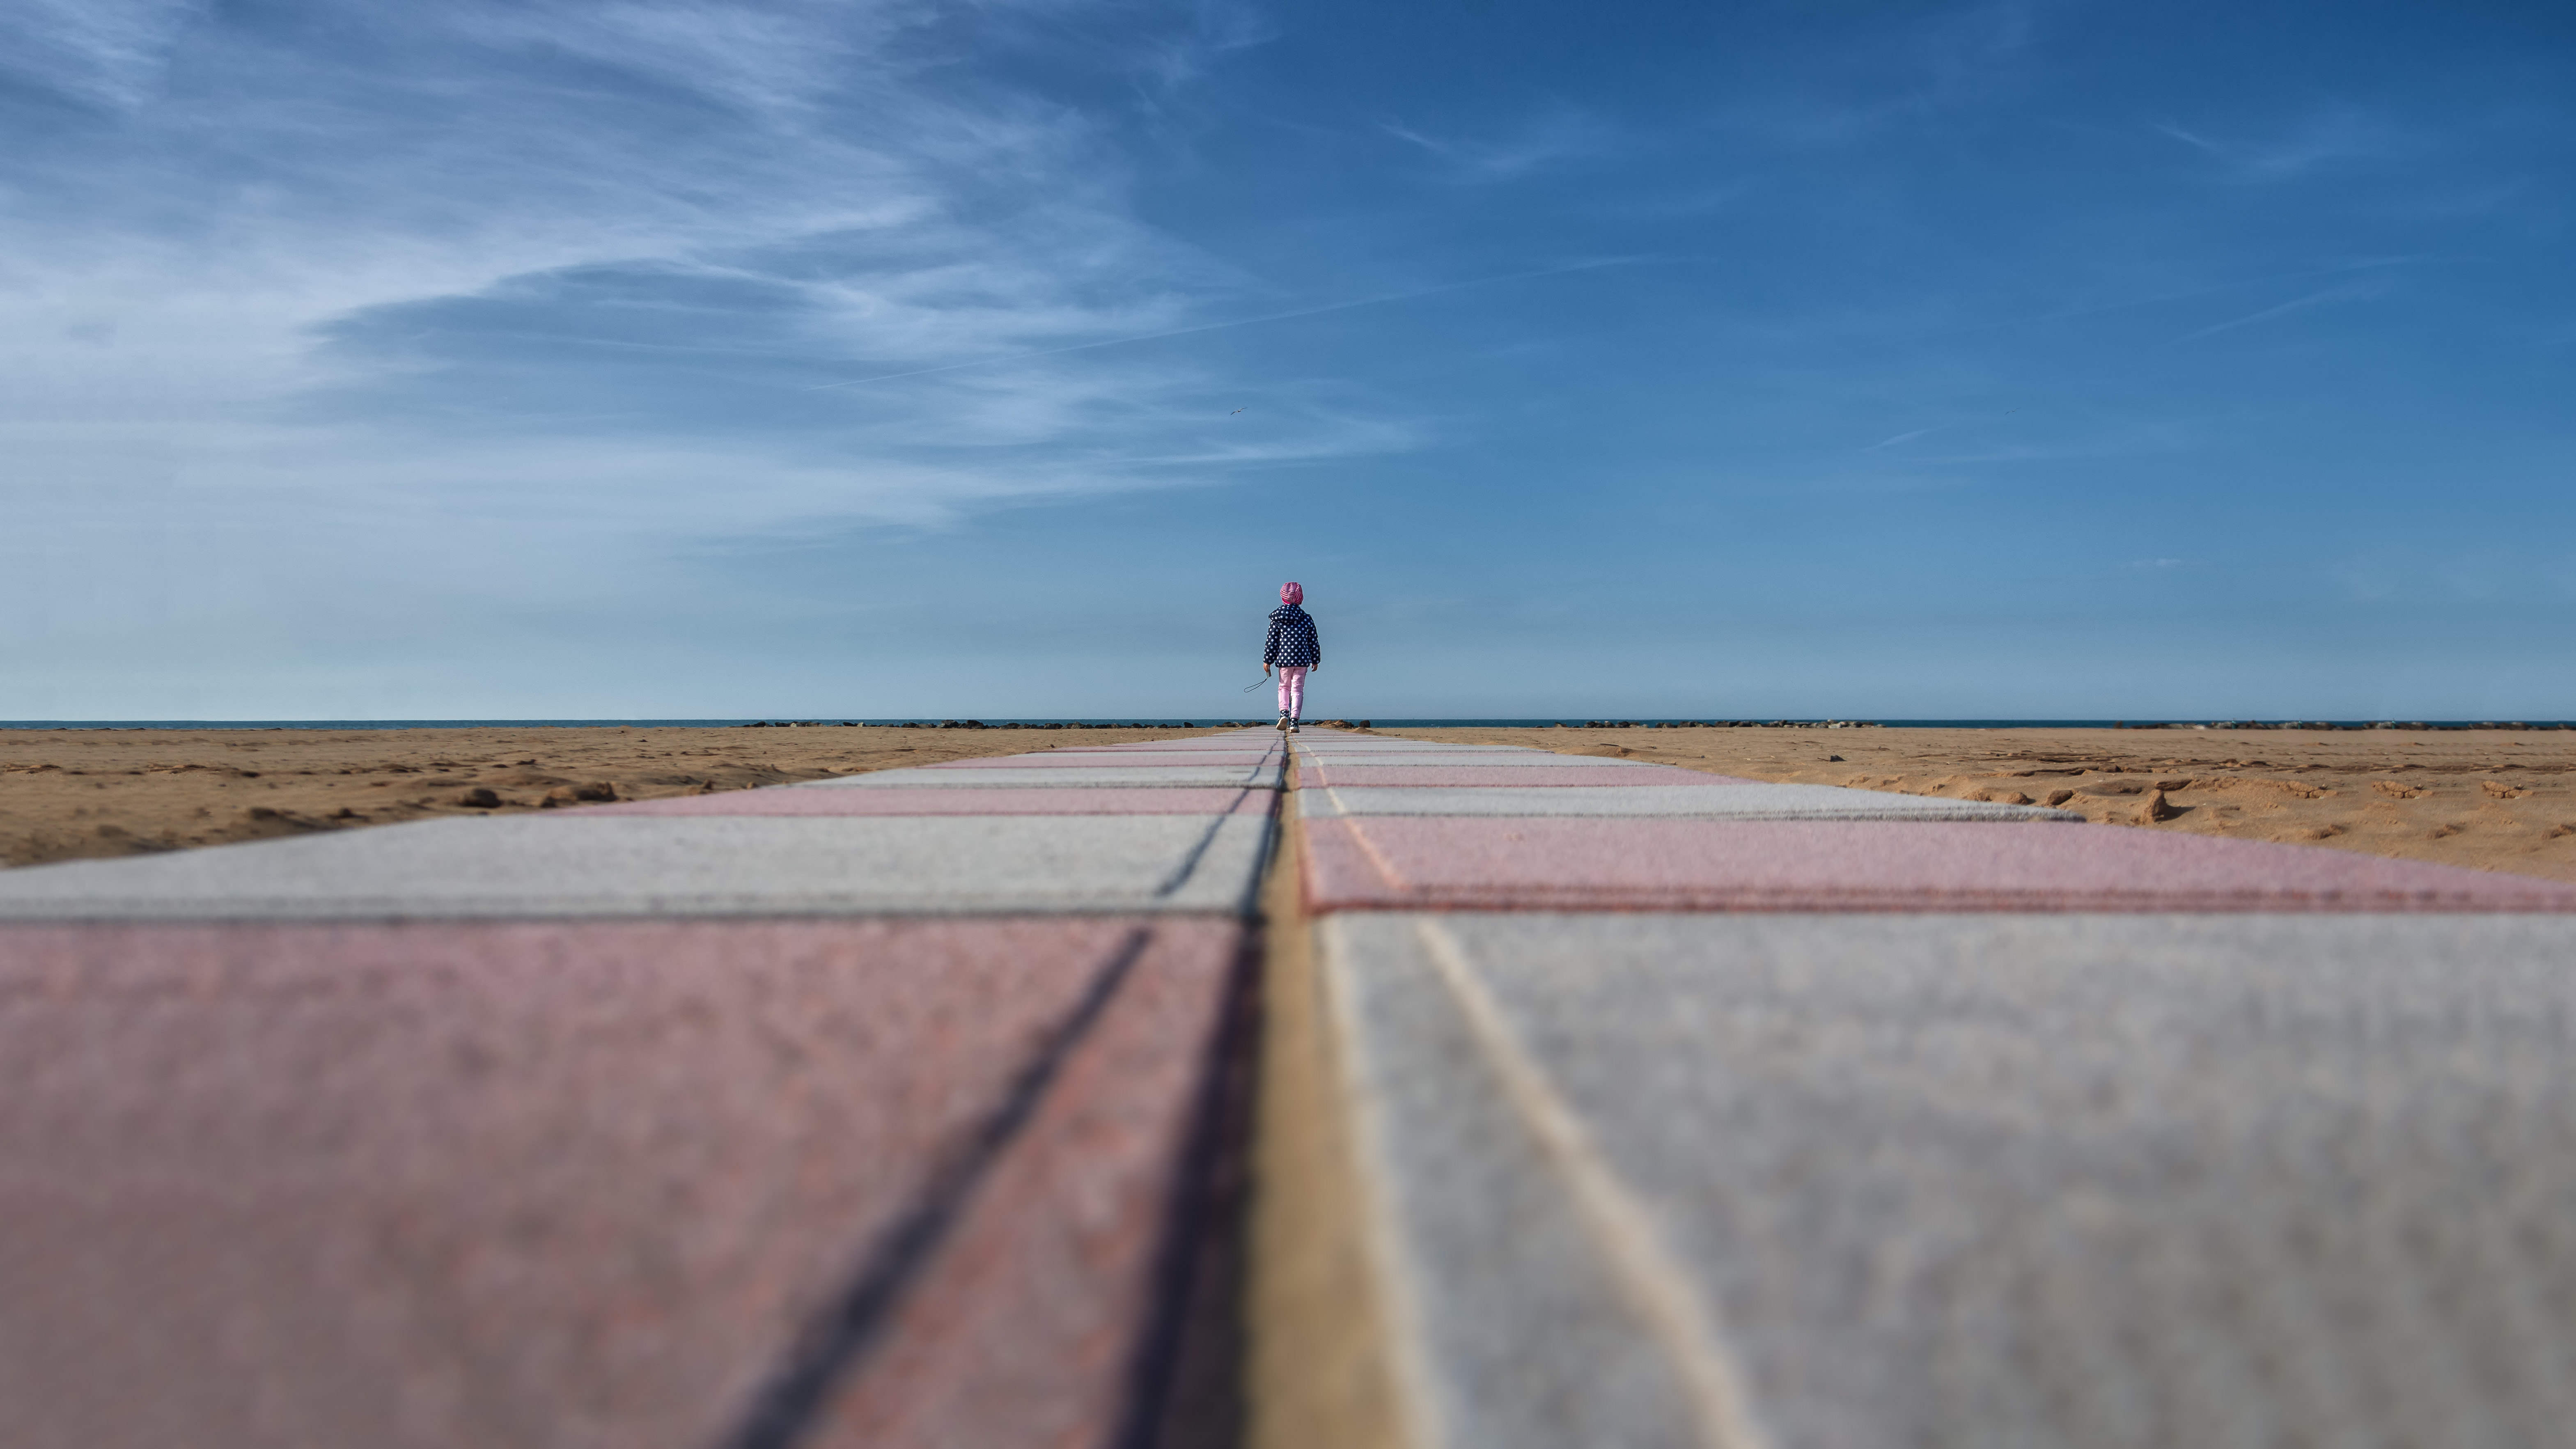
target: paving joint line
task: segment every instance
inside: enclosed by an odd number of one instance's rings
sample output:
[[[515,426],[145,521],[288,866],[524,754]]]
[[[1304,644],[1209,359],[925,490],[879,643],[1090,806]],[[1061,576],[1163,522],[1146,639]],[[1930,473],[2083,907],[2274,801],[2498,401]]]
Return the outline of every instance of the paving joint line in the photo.
[[[1318,918],[1307,910],[1301,821],[1285,809],[1261,895],[1264,992],[1254,1166],[1247,1433],[1247,1449],[1435,1449],[1443,1440],[1407,1326],[1419,1320],[1401,1299],[1400,1262],[1386,1236],[1381,1183],[1364,1167],[1366,1133],[1346,1043],[1350,1024],[1312,940]],[[1293,750],[1282,793],[1297,788]]]

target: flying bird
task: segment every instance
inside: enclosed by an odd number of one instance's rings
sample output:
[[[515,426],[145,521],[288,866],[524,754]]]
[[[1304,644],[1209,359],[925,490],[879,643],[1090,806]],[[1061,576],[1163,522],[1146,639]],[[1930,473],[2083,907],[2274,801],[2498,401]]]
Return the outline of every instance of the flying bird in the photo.
[[[1240,408],[1240,407],[1232,411],[1229,415],[1233,415],[1238,414],[1245,410],[1245,408]]]

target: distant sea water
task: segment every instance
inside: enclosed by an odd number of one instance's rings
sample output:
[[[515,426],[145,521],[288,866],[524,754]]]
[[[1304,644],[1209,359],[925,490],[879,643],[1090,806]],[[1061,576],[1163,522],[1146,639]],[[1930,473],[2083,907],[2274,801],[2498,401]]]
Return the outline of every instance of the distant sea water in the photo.
[[[865,725],[940,724],[943,719],[919,716],[894,718],[640,719],[295,720],[0,720],[0,730],[307,730],[352,731],[487,728],[598,728],[740,727],[758,724]],[[2469,729],[2509,723],[2493,721],[2133,720],[2087,719],[1890,719],[1834,721],[1812,718],[1747,720],[1742,723],[1812,725],[1835,723],[1900,728],[1972,728],[1976,729],[2162,727],[2302,724],[2358,730],[2380,722],[2440,729]],[[1058,724],[1100,727],[1204,728],[1226,724],[1224,717],[989,718],[977,721],[985,726]],[[1388,719],[1370,721],[1382,728],[1517,728],[1596,723],[1582,719],[1530,718]],[[1739,721],[1649,717],[1605,722],[1630,725],[1725,724]],[[2514,728],[2576,729],[2576,721],[2512,721]],[[1271,718],[1256,713],[1249,723],[1267,725]]]

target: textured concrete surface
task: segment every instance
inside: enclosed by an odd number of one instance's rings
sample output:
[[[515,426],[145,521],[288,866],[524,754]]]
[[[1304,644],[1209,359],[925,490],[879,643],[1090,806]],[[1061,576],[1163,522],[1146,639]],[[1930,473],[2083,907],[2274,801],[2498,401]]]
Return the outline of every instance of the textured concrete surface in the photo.
[[[1249,900],[1267,848],[1270,822],[1261,814],[906,818],[476,818],[201,850],[153,858],[31,867],[0,874],[0,919],[351,919],[1169,910],[1235,913]]]
[[[2310,850],[2051,823],[2029,808],[1744,781],[1630,762],[1316,733],[1261,732],[879,772],[817,784],[0,873],[0,1424],[28,1445],[1131,1446],[1157,1412],[1205,1301],[1182,1275],[1220,1018],[1245,962],[1243,920],[1275,827],[1304,841],[1273,908],[1319,910],[1320,976],[1292,945],[1271,966],[1303,1029],[1301,1105],[1335,1170],[1341,1223],[1299,1313],[1385,1351],[1331,1373],[1378,1386],[1337,1442],[1457,1446],[2515,1445],[2558,1442],[2576,1409],[2576,887]],[[1271,817],[1291,746],[1306,788],[1284,822]]]
[[[1304,864],[1309,903],[1316,909],[1411,907],[1630,910],[2216,910],[2275,911],[2576,910],[2576,887],[2541,880],[2362,857],[2343,852],[2051,823],[1858,822],[1520,818],[1508,819],[1374,817],[1306,820]]]
[[[1512,744],[1407,744],[1403,741],[1348,741],[1345,745],[1316,736],[1303,736],[1287,745],[1291,752],[1313,759],[1408,759],[1416,754],[1464,754],[1468,757],[1518,757],[1522,754],[1548,754]]]
[[[1072,920],[91,927],[0,926],[0,1436],[14,1449],[526,1445],[693,1449],[734,1442],[786,1384],[828,1369],[798,1428],[903,1400],[867,1443],[910,1446],[1095,1442],[1123,1414],[1147,1320],[1163,1310],[1157,1246],[1217,1007],[1239,959],[1240,927],[1226,920]],[[854,1292],[891,1284],[865,1333],[846,1332]]]
[[[1075,751],[1129,753],[1192,752],[1206,750],[1229,750],[1284,751],[1288,742],[1274,731],[1266,728],[1236,730],[1185,739],[1152,741],[1119,745],[1081,745],[1056,748],[1049,753],[1063,753]]]
[[[1403,739],[1393,734],[1352,734],[1320,728],[1287,741],[1290,747],[1311,754],[1404,752],[1408,749],[1529,749],[1525,744],[1455,744],[1437,739]]]
[[[1030,770],[1035,771],[1121,769],[1162,770],[1186,766],[1237,767],[1247,768],[1281,758],[1275,753],[1266,754],[1258,751],[1133,753],[1103,750],[1083,753],[1055,751],[1032,755],[993,757],[939,763],[915,768],[940,771],[969,770]]]
[[[1152,742],[1129,745],[1061,746],[1034,752],[1046,754],[1105,753],[1111,754],[1229,752],[1279,753],[1287,748],[1286,742],[1269,730],[1239,731],[1190,739]]]
[[[1666,766],[1607,761],[1580,761],[1571,765],[1535,767],[1522,763],[1491,765],[1344,764],[1337,761],[1301,761],[1299,779],[1302,788],[1357,786],[1416,787],[1565,786],[1723,786],[1761,783]]]
[[[2564,1443],[2576,1410],[2576,924],[2560,917],[1362,915],[1332,917],[1321,930],[1409,1338],[1405,1357],[1428,1443],[1491,1449],[1569,1445],[1959,1446],[2437,1445],[2460,1449]]]
[[[1292,823],[1322,953],[1340,1111],[1360,1162],[1347,1257],[1374,1265],[1348,1312],[1390,1328],[1404,1442],[1425,1446],[1794,1446],[2511,1445],[2560,1441],[2576,1401],[2576,891],[2555,883],[2309,849],[2085,826],[2029,807],[1748,782],[1593,758],[1515,759],[1342,740],[1302,749]],[[1337,1401],[1287,1369],[1276,1381]]]
[[[1284,767],[1277,763],[1250,765],[1175,765],[1169,764],[1098,766],[1070,762],[1044,769],[1042,784],[1054,788],[1098,786],[1124,788],[1163,786],[1209,788],[1220,787],[1280,789]],[[878,771],[834,780],[809,782],[780,788],[819,790],[862,788],[1029,788],[1041,782],[1031,777],[1040,772],[1027,768],[994,766],[979,760],[978,767],[956,768],[937,766]]]
[[[1026,1145],[998,1165],[932,1270],[887,1327],[885,1346],[846,1392],[836,1395],[808,1441],[816,1449],[965,1449],[1030,1445],[1219,1449],[1231,1439],[1191,1434],[1148,1439],[1154,1405],[1135,1401],[1140,1391],[1167,1400],[1177,1389],[1152,1385],[1146,1353],[1180,1346],[1150,1336],[1208,1335],[1217,1325],[1174,1318],[1186,1305],[1169,1299],[1175,1284],[1155,1281],[1156,1257],[1176,1231],[1174,1166],[1183,1156],[1189,1117],[1224,1066],[1212,1059],[1221,1001],[1218,951],[1231,943],[1226,932],[1200,925],[1190,968],[1141,971],[1111,1005],[1022,1133]]]
[[[1484,768],[1583,769],[1618,768],[1652,770],[1676,768],[1651,762],[1568,755],[1520,749],[1495,749],[1476,751],[1447,749],[1400,752],[1360,751],[1303,752],[1304,757],[1329,766],[1394,765],[1410,766],[1466,766]]]
[[[1133,789],[1110,787],[1049,788],[1041,782],[1028,788],[888,788],[864,791],[769,788],[563,810],[549,817],[563,820],[625,815],[674,816],[1186,815],[1269,814],[1280,798],[1276,791],[1235,788],[1152,787]]]
[[[1650,786],[1492,787],[1456,789],[1357,786],[1302,789],[1293,796],[1300,814],[1308,819],[1343,816],[1670,817],[1752,820],[1835,819],[1839,820],[2082,821],[2081,816],[2041,808],[1796,784],[1748,784],[1720,790],[1659,784]]]

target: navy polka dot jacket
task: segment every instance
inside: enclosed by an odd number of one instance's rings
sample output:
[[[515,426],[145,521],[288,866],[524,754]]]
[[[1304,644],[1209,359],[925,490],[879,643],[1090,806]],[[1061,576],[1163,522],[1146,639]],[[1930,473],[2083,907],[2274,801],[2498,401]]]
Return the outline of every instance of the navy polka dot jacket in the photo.
[[[1294,605],[1284,605],[1270,613],[1264,664],[1286,667],[1312,667],[1320,665],[1321,655],[1320,645],[1314,621],[1302,608]]]

